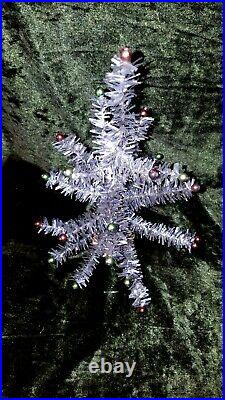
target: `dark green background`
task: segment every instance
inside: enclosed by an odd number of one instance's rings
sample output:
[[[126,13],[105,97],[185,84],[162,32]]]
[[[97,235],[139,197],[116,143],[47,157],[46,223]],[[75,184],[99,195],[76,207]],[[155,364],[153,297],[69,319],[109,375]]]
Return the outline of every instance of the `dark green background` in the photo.
[[[4,192],[5,196],[4,251],[4,396],[11,397],[212,397],[221,397],[221,42],[222,3],[51,3],[3,3],[4,83]],[[137,240],[137,247],[147,285],[151,292],[152,302],[145,314],[139,314],[129,305],[127,289],[116,277],[116,271],[101,264],[91,280],[89,287],[82,291],[74,290],[68,274],[79,261],[72,260],[57,271],[47,263],[47,250],[56,244],[52,238],[38,236],[33,232],[32,221],[36,216],[71,218],[85,208],[51,191],[46,190],[40,176],[44,170],[66,164],[52,148],[51,143],[58,131],[77,133],[85,143],[91,144],[88,119],[92,96],[110,67],[110,59],[124,44],[144,53],[149,71],[144,83],[143,104],[150,106],[157,121],[153,136],[145,145],[145,153],[161,151],[169,162],[179,161],[196,174],[208,189],[189,202],[165,206],[151,211],[145,217],[197,231],[202,238],[200,249],[191,255],[151,243]],[[88,373],[88,363],[103,357],[109,361],[137,361],[133,377],[129,379],[122,375],[92,374]],[[108,290],[118,290],[116,294],[103,293]]]

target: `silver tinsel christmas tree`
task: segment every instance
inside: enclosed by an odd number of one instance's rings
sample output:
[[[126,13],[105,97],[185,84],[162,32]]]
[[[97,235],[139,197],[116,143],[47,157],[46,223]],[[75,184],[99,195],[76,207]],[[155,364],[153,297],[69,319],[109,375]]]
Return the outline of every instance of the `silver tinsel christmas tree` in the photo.
[[[100,258],[104,257],[106,265],[117,264],[118,276],[124,279],[129,288],[133,306],[142,310],[150,301],[149,292],[143,282],[143,276],[134,243],[135,235],[157,241],[163,245],[174,246],[178,249],[185,248],[189,251],[196,245],[199,238],[188,231],[183,231],[178,227],[168,227],[163,224],[147,222],[136,214],[139,209],[182,199],[187,200],[194,192],[198,192],[201,186],[181,170],[178,163],[171,165],[162,161],[163,156],[160,154],[153,158],[140,158],[139,143],[147,138],[149,127],[154,123],[146,107],[142,108],[139,114],[135,113],[132,102],[135,96],[135,88],[138,84],[140,60],[132,63],[132,55],[129,48],[122,48],[118,57],[114,56],[111,61],[112,72],[107,73],[104,81],[107,87],[106,91],[98,91],[98,95],[93,101],[93,114],[90,120],[92,125],[93,143],[93,150],[89,152],[74,134],[66,137],[62,134],[58,134],[54,146],[69,159],[69,167],[65,171],[51,172],[47,180],[47,186],[61,191],[64,195],[75,196],[78,200],[89,203],[89,210],[78,219],[65,222],[55,218],[50,224],[47,219],[35,222],[37,227],[46,234],[57,236],[60,243],[58,247],[50,252],[52,259],[61,264],[70,256],[88,248],[82,268],[74,271],[73,277],[79,287],[86,286]]]

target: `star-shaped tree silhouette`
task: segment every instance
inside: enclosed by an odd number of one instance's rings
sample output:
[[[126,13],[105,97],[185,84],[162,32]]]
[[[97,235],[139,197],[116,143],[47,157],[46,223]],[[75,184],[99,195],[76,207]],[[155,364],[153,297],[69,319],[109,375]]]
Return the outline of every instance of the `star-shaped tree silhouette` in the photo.
[[[65,195],[75,196],[79,201],[90,203],[90,209],[78,219],[65,222],[55,218],[50,225],[46,218],[36,223],[39,230],[57,236],[61,244],[49,253],[57,263],[62,263],[73,253],[77,253],[89,247],[88,255],[85,259],[82,267],[73,273],[73,277],[79,287],[86,286],[88,281],[101,257],[105,257],[106,264],[110,265],[116,263],[118,267],[118,276],[125,278],[129,285],[130,292],[129,296],[133,301],[133,306],[137,307],[142,310],[150,301],[149,292],[143,283],[143,276],[135,248],[134,241],[135,234],[163,244],[172,245],[178,249],[185,248],[190,251],[199,239],[196,235],[191,234],[188,230],[184,232],[178,227],[168,227],[163,224],[147,222],[135,213],[141,208],[189,198],[193,192],[198,192],[200,188],[199,184],[180,170],[178,162],[172,165],[162,161],[163,156],[159,154],[153,158],[140,158],[139,142],[147,138],[149,128],[153,123],[153,118],[149,116],[148,109],[144,106],[138,115],[134,111],[133,100],[135,96],[135,88],[138,84],[140,60],[132,63],[132,55],[129,48],[122,48],[119,55],[112,58],[112,71],[107,73],[104,81],[107,87],[107,91],[98,90],[98,95],[93,101],[93,115],[90,121],[93,127],[91,131],[93,135],[93,150],[89,152],[74,134],[67,137],[60,133],[54,146],[68,158],[70,167],[66,171],[51,172],[47,180],[47,186],[59,190]]]

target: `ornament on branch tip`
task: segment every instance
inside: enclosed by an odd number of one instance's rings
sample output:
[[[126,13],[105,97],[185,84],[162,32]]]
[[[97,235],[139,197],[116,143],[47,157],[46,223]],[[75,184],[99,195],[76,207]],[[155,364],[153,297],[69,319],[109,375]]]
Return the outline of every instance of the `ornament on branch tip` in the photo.
[[[161,153],[157,153],[159,154],[156,154],[155,158],[157,161],[161,161],[164,157],[165,156]]]
[[[56,141],[59,142],[63,141],[65,139],[65,135],[63,133],[59,132],[56,136]]]
[[[72,169],[69,168],[67,169],[63,172],[64,174],[64,175],[68,177],[72,175]]]
[[[60,235],[59,234],[58,240],[61,242],[66,242],[68,238],[66,234],[64,233]]]
[[[110,232],[114,232],[118,231],[118,225],[117,224],[112,222],[113,223],[111,223],[107,226],[107,230]]]
[[[130,48],[128,47],[123,47],[125,48],[121,48],[120,51],[120,59],[125,62],[131,62],[132,52]]]
[[[49,175],[47,173],[43,173],[41,176],[42,179],[46,181],[49,179]]]
[[[180,174],[178,178],[180,181],[181,182],[187,182],[189,180],[189,176],[185,173],[184,172]]]
[[[78,289],[78,284],[75,282],[72,286],[72,287],[74,290]]]
[[[194,249],[199,247],[200,240],[201,240],[199,236],[196,235],[194,238],[193,242],[192,243],[192,248],[194,248]]]
[[[112,266],[114,263],[115,262],[113,257],[108,255],[105,257],[105,261],[106,265]]]
[[[153,180],[155,180],[159,178],[160,174],[159,170],[156,168],[152,168],[149,173],[149,177]]]
[[[191,187],[191,191],[194,193],[198,193],[200,191],[201,187],[198,183],[194,183]]]
[[[101,88],[97,88],[96,92],[96,96],[99,97],[103,95],[104,95],[104,90]]]
[[[139,313],[144,313],[145,311],[145,307],[141,306],[142,307],[138,307],[137,310]]]
[[[34,226],[37,228],[41,228],[43,224],[43,222],[40,218],[39,220],[34,221]]]
[[[150,112],[148,108],[145,106],[143,107],[141,107],[140,112],[140,117],[142,118],[149,117]]]
[[[130,285],[130,281],[127,277],[124,281],[125,286],[129,286]]]

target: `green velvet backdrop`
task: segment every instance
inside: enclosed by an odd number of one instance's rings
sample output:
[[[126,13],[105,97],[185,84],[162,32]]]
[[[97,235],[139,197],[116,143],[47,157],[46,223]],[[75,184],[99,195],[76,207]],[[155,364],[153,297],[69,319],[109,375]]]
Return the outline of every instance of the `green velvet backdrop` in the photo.
[[[221,33],[222,3],[64,3],[3,3],[4,94],[4,251],[4,397],[221,397],[221,157]],[[171,162],[180,161],[197,175],[207,190],[188,203],[156,208],[145,217],[196,230],[202,238],[200,249],[192,255],[141,241],[136,242],[147,285],[151,292],[152,302],[146,314],[139,314],[128,304],[126,287],[116,279],[115,271],[100,265],[87,289],[79,291],[73,289],[68,274],[80,260],[75,260],[57,271],[47,261],[47,251],[55,242],[51,239],[38,237],[33,233],[32,220],[37,215],[55,216],[66,218],[78,215],[84,207],[53,192],[46,190],[40,176],[43,171],[66,163],[52,149],[51,143],[59,130],[77,133],[85,143],[91,144],[88,119],[91,98],[110,67],[110,58],[124,44],[144,53],[149,72],[145,79],[143,104],[150,106],[157,122],[153,135],[145,145],[145,153],[160,151]],[[88,363],[92,360],[98,361],[102,357],[109,361],[136,361],[137,365],[131,378],[109,374],[89,374]]]

